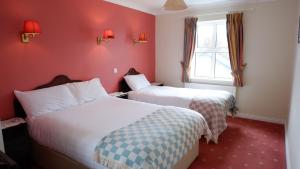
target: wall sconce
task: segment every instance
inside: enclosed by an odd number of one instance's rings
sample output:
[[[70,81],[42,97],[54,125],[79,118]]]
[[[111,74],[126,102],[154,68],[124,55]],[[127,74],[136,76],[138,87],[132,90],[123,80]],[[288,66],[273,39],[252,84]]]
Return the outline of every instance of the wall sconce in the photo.
[[[97,38],[97,44],[99,45],[103,42],[109,40],[114,39],[115,36],[114,35],[113,31],[109,29],[107,30],[105,30],[102,35],[103,36],[99,35]]]
[[[134,39],[134,42],[135,44],[140,43],[147,43],[148,41],[146,38],[146,34],[144,33],[142,33],[140,34],[138,39]]]
[[[24,23],[23,33],[21,35],[21,42],[26,43],[30,42],[30,38],[34,38],[37,35],[41,33],[41,30],[38,22],[37,21],[29,20],[25,20]]]

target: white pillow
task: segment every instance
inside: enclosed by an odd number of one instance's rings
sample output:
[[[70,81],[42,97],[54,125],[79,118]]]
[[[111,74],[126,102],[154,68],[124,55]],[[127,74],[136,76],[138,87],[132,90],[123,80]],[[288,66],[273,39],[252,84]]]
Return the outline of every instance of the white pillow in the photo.
[[[103,87],[101,83],[99,78],[94,78],[94,79],[87,81],[82,82],[70,83],[66,84],[66,85],[74,96],[79,104],[87,103],[100,98],[108,95],[106,91]]]
[[[14,92],[17,98],[20,102],[27,115],[30,117],[38,116],[44,114],[57,111],[62,110],[69,107],[78,105],[78,104],[75,98],[70,91],[65,85],[59,85],[61,86],[56,86],[48,88],[23,92],[15,90]]]
[[[146,87],[151,86],[150,82],[147,80],[144,74],[140,74],[138,75],[126,75],[124,78],[129,87],[134,91],[139,90]]]

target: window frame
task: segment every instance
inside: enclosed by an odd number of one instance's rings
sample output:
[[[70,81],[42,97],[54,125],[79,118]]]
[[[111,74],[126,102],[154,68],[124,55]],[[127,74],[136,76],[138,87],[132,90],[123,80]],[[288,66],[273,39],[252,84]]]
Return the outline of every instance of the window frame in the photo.
[[[213,84],[221,85],[232,86],[234,81],[233,77],[230,79],[221,78],[217,78],[215,74],[216,67],[217,53],[228,53],[229,55],[228,47],[226,50],[222,49],[222,47],[217,48],[217,26],[215,26],[214,29],[213,37],[214,39],[214,43],[213,43],[215,47],[213,48],[198,48],[198,32],[197,34],[196,41],[196,45],[193,59],[192,64],[196,64],[196,54],[199,53],[212,53],[213,55],[211,58],[212,64],[213,64],[210,77],[208,78],[202,77],[204,78],[199,77],[195,77],[195,65],[192,65],[192,67],[190,75],[190,79],[192,83],[196,83]],[[199,24],[206,21],[215,22],[215,24],[226,21],[226,19],[223,15],[222,17],[217,17],[209,19],[198,20],[198,23],[196,24]],[[202,50],[205,49],[204,51]],[[213,77],[215,78],[210,78]]]

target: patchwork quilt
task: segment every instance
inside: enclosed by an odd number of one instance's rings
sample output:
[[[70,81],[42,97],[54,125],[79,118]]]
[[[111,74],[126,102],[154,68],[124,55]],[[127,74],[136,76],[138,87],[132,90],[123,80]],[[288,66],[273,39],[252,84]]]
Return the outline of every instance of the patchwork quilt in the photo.
[[[112,132],[101,140],[95,148],[95,160],[102,165],[110,169],[170,169],[186,154],[199,139],[203,134],[208,141],[211,137],[211,133],[205,120],[201,115],[192,111],[173,107],[166,107],[157,110],[151,114],[125,127]]]

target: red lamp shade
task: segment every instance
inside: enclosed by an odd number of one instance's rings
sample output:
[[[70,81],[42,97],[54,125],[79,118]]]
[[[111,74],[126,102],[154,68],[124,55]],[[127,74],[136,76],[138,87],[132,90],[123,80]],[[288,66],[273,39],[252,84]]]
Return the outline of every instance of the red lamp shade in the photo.
[[[114,39],[114,35],[113,31],[109,29],[110,30],[105,30],[103,33],[103,39]]]
[[[41,30],[38,22],[37,21],[29,20],[25,20],[24,23],[24,33],[41,33]]]
[[[137,40],[142,41],[147,41],[146,38],[146,34],[145,33],[141,33],[139,36],[139,39]]]

